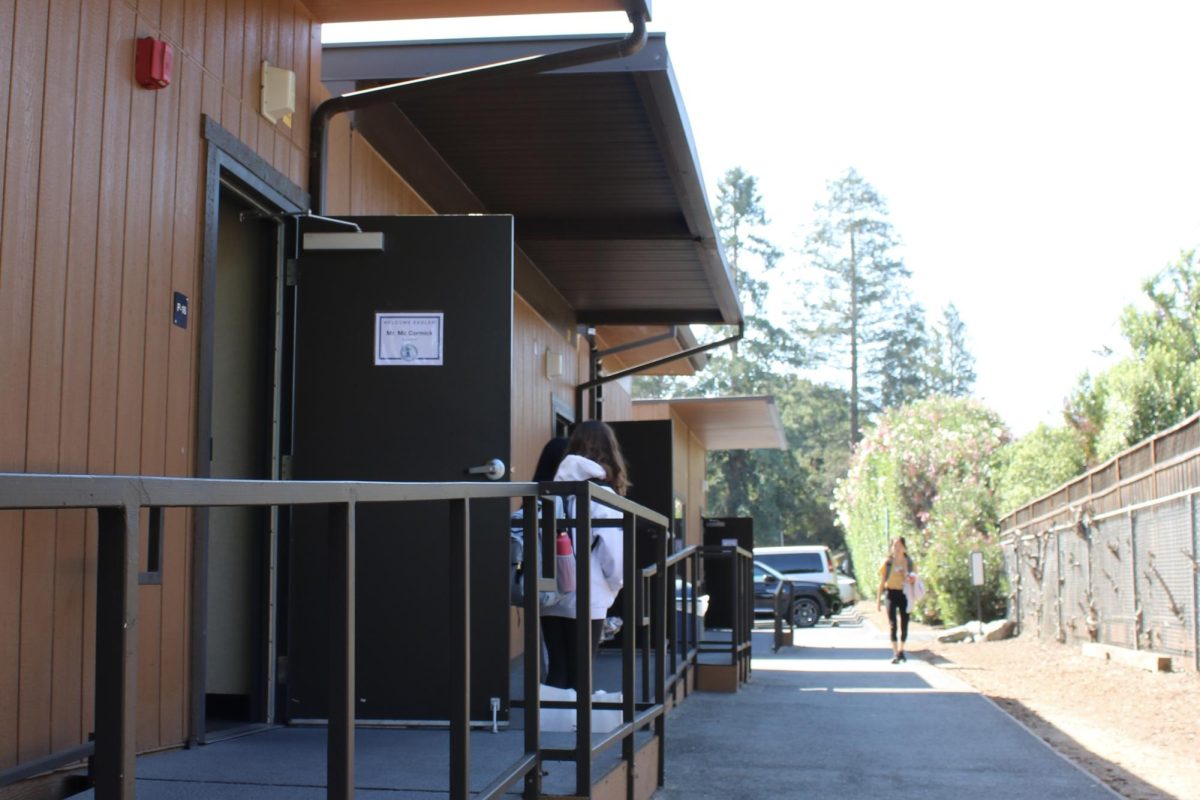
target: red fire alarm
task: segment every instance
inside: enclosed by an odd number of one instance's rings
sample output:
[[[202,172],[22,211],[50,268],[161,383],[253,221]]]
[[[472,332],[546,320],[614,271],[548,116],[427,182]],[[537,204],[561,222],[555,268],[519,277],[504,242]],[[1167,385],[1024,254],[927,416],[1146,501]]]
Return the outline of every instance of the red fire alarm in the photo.
[[[158,89],[168,86],[171,80],[173,53],[172,47],[167,42],[150,37],[138,38],[135,65],[135,76],[138,83],[145,88]]]

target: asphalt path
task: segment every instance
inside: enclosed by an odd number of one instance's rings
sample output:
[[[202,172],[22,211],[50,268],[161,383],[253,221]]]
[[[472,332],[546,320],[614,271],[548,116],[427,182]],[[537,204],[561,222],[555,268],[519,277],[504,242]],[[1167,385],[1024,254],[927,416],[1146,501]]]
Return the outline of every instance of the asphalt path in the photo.
[[[874,798],[926,800],[984,798],[1011,800],[1111,800],[1118,795],[1064,758],[964,682],[916,658],[894,666],[886,637],[867,623],[829,628],[828,624],[796,632],[795,646],[771,654],[769,632],[755,632],[751,681],[735,694],[696,693],[667,718],[665,787],[655,794],[656,800],[712,798]]]

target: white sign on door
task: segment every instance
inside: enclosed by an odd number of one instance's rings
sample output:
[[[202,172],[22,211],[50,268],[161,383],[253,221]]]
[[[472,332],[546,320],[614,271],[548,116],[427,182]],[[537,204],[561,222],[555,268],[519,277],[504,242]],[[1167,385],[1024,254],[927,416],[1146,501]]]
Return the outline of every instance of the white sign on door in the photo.
[[[375,324],[375,366],[434,366],[443,364],[443,312],[429,312],[425,313],[377,313]]]

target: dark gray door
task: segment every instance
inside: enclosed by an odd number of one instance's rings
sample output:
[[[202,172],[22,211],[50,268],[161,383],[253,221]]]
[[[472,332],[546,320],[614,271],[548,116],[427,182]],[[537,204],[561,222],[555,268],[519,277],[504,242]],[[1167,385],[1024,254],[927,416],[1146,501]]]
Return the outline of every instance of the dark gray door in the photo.
[[[510,216],[353,217],[365,232],[383,232],[383,251],[302,250],[297,266],[293,442],[293,475],[298,480],[473,481],[466,470],[495,458],[509,464],[511,388],[513,224]],[[448,560],[446,502],[360,506],[357,514],[356,677],[359,719],[439,722],[449,718],[448,619]],[[328,664],[324,517],[314,511],[296,510],[289,538],[287,706],[289,720],[325,719]],[[472,719],[491,719],[490,698],[497,697],[505,715],[508,707],[507,501],[471,503]]]
[[[735,562],[731,559],[709,559],[705,565],[705,577],[710,600],[705,620],[706,628],[733,628],[733,614],[732,595],[734,583],[733,566]],[[727,518],[706,518],[702,519],[703,531],[703,545],[708,546],[735,545],[749,551],[754,552],[753,518]]]

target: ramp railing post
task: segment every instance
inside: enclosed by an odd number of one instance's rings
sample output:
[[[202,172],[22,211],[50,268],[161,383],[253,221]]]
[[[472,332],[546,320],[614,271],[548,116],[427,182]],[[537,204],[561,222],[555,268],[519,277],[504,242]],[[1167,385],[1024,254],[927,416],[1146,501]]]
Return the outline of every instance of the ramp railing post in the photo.
[[[329,704],[327,746],[327,797],[331,800],[353,800],[354,794],[355,661],[355,503],[329,505],[328,547],[330,655]]]
[[[135,760],[137,608],[139,509],[135,503],[122,506],[98,509],[95,707],[95,796],[100,800],[122,800],[135,797]]]
[[[449,797],[453,800],[467,800],[469,795],[470,754],[469,749],[471,658],[470,641],[470,590],[469,501],[460,499],[450,501],[449,536],[449,645],[450,693],[450,788]],[[527,592],[532,586],[527,582]]]
[[[592,728],[591,702],[593,689],[590,604],[591,600],[591,546],[592,536],[591,511],[591,484],[585,483],[576,491],[574,513],[576,561],[576,618],[573,622],[576,627],[576,665],[577,669],[576,700],[576,795],[590,798],[592,778],[591,742]]]

